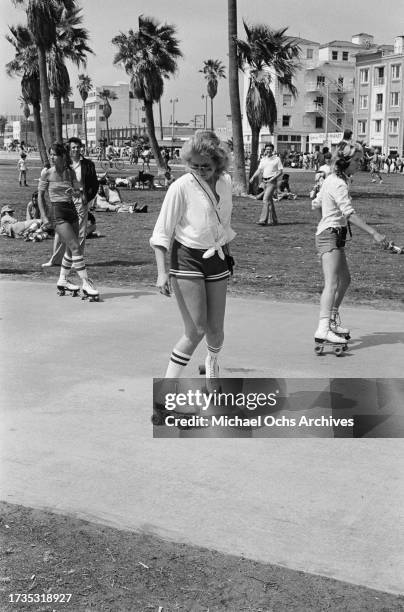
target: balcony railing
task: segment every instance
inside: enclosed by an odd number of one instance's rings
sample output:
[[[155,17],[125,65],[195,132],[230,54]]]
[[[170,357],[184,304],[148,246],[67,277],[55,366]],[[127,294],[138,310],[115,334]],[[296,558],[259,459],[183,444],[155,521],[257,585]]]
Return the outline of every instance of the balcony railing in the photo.
[[[374,80],[374,84],[377,85],[384,85],[385,83],[385,77],[375,77]]]
[[[324,104],[322,103],[318,103],[312,102],[314,103],[308,104],[305,107],[305,112],[308,113],[313,112],[324,113]]]
[[[375,107],[375,110],[378,111],[382,111],[383,109],[383,104],[381,103],[377,103]]]

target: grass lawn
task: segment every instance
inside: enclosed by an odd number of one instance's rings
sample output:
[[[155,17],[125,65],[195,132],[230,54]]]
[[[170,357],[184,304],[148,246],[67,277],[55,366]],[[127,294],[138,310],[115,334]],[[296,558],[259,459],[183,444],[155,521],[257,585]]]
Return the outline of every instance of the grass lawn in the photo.
[[[234,198],[233,226],[237,234],[232,249],[236,262],[235,276],[230,285],[230,294],[250,294],[272,299],[299,301],[317,301],[322,288],[321,268],[314,247],[314,235],[318,216],[311,211],[308,195],[314,179],[314,172],[295,172],[291,171],[291,189],[299,195],[297,201],[284,201],[277,206],[280,225],[276,227],[262,227],[254,224],[258,218],[261,204],[252,199],[238,197]],[[96,213],[97,227],[102,237],[87,242],[86,257],[90,273],[98,285],[111,286],[154,285],[156,276],[153,252],[148,243],[165,191],[121,190],[123,200],[148,204],[149,214],[107,213]],[[352,283],[345,302],[369,305],[381,308],[400,309],[403,303],[404,257],[382,251],[367,234],[353,227],[354,235],[347,248],[352,276]],[[404,244],[404,175],[385,175],[383,184],[371,184],[368,173],[359,173],[355,178],[352,192],[355,208],[369,223],[400,245]],[[35,243],[0,237],[1,256],[0,273],[7,278],[56,281],[58,268],[42,271],[41,263],[50,258],[52,242]],[[2,159],[0,163],[1,204],[13,204],[19,219],[25,218],[25,208],[40,172],[39,161],[31,160],[28,176],[29,188],[19,187],[15,161]],[[128,168],[118,173],[115,169],[111,174],[125,176],[138,173]]]

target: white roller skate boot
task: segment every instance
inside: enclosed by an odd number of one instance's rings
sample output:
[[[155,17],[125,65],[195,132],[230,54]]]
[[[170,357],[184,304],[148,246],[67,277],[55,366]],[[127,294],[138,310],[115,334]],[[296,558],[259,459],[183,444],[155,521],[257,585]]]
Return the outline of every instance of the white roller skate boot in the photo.
[[[210,355],[208,355],[205,360],[205,372],[206,378],[219,378],[219,368],[218,361],[217,357],[213,357]]]
[[[342,336],[347,340],[351,338],[349,329],[342,326],[340,317],[338,313],[336,313],[330,320],[330,330],[336,334]]]
[[[57,294],[61,296],[63,296],[67,294],[65,293],[69,293],[73,296],[71,297],[76,297],[78,294],[80,287],[72,283],[67,279],[59,279],[58,283],[57,284]]]
[[[91,302],[95,301],[99,302],[99,293],[97,289],[96,289],[92,280],[88,278],[87,279],[83,279],[82,290],[82,299],[85,300],[87,299]]]

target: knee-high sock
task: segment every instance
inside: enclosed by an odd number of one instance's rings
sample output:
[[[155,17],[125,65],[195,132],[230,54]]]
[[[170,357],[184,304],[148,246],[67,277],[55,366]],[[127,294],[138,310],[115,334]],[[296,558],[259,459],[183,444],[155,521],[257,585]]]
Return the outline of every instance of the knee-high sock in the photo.
[[[189,362],[191,355],[188,355],[174,348],[171,354],[169,363],[166,371],[165,378],[175,378],[179,377],[181,373],[184,368]]]
[[[79,276],[82,280],[87,280],[88,276],[83,256],[82,255],[76,256],[73,255],[72,258],[73,263],[73,267],[76,271]]]
[[[69,274],[73,264],[73,260],[68,256],[64,254],[62,261],[60,272],[59,280],[62,281],[66,280]]]

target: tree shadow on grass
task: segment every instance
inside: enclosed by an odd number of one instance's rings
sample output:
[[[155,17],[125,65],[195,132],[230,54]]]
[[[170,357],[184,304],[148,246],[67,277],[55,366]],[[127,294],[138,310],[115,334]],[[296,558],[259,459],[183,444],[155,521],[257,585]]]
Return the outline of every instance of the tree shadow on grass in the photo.
[[[32,270],[16,269],[0,268],[0,274],[4,274],[7,275],[11,274],[22,275],[28,274],[33,271]]]
[[[103,267],[117,266],[126,267],[133,267],[150,264],[151,263],[149,260],[145,261],[134,261],[114,260],[106,261],[86,264],[87,267],[94,267],[92,268]]]

